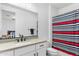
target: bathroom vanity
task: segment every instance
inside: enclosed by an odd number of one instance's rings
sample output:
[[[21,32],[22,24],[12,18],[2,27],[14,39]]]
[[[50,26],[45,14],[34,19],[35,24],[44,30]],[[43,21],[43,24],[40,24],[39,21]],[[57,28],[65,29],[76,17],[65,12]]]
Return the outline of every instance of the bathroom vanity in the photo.
[[[34,40],[30,40],[23,42],[19,42],[19,43],[15,41],[13,42],[9,42],[0,44],[0,56],[46,56],[46,50],[47,46],[46,48],[47,44],[47,42],[48,41],[44,40],[32,39]]]

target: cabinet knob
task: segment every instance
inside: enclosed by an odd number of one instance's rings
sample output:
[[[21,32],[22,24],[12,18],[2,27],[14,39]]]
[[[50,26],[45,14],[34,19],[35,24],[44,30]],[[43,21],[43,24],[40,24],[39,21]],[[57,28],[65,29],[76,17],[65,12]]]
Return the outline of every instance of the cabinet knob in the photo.
[[[44,46],[45,45],[40,45],[40,47]]]

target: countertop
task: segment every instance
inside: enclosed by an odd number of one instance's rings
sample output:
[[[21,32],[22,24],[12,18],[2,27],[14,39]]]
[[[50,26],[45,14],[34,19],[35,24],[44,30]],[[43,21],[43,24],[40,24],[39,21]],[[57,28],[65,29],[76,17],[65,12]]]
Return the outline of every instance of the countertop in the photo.
[[[29,39],[31,40],[27,40],[23,42],[19,42],[15,41],[3,43],[0,44],[0,52],[1,52],[13,49],[19,48],[25,46],[36,44],[41,42],[45,42],[47,40],[37,39]]]

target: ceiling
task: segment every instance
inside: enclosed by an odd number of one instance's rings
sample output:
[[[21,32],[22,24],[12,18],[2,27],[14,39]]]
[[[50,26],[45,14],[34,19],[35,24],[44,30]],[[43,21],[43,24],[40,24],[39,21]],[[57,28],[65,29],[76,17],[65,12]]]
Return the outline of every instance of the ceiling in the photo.
[[[70,5],[74,3],[52,3],[52,7],[54,7],[60,9],[62,8]]]

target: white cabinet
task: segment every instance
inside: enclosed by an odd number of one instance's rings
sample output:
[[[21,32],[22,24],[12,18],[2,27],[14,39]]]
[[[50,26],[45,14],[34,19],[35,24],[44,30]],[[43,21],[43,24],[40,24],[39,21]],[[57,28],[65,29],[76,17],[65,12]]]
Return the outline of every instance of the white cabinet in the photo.
[[[34,51],[29,51],[31,52],[26,53],[23,55],[20,56],[36,56],[36,52]]]
[[[12,50],[1,52],[0,51],[0,56],[46,56],[46,42],[41,42],[43,43],[37,43],[30,45],[28,45],[16,48]]]
[[[15,56],[19,56],[24,55],[31,51],[35,51],[35,45],[29,45],[31,46],[20,47],[22,48],[15,49]]]
[[[23,47],[16,49],[15,50],[15,56],[46,56],[46,42],[41,42],[43,43],[38,43],[36,44]]]
[[[3,52],[0,53],[0,56],[13,56],[14,55],[13,51],[14,52],[12,49],[11,51],[7,51]]]
[[[46,47],[47,43],[45,42],[40,43],[36,44],[36,55],[39,56],[46,56]]]

